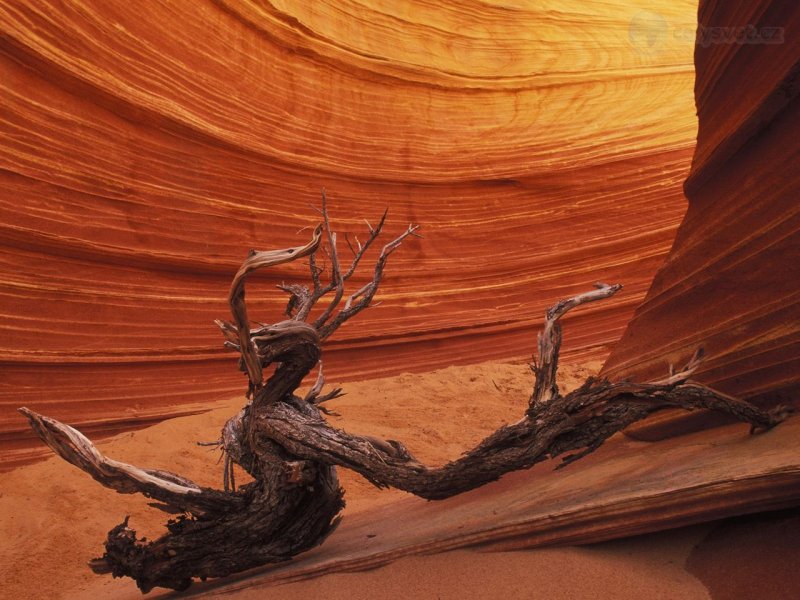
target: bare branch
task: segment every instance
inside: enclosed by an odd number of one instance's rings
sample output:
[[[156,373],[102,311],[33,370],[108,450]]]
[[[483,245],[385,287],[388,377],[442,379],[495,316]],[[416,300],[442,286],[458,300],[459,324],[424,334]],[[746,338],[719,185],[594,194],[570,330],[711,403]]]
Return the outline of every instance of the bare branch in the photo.
[[[331,282],[323,290],[323,295],[335,289],[334,297],[320,316],[314,321],[313,326],[318,329],[324,324],[336,308],[341,300],[344,292],[344,280],[341,274],[338,259],[338,253],[336,248],[337,234],[333,232],[330,237],[331,249]]]
[[[323,188],[322,197],[322,212],[324,226],[327,238],[331,261],[331,268],[330,283],[322,289],[322,293],[320,297],[330,291],[335,289],[335,293],[333,298],[327,307],[319,317],[314,321],[313,325],[317,330],[324,324],[333,312],[343,296],[344,288],[344,280],[342,276],[339,264],[337,245],[337,234],[333,232],[330,223],[325,190]]]
[[[252,251],[235,276],[230,289],[228,299],[237,333],[237,340],[249,379],[251,389],[258,389],[262,384],[262,369],[257,355],[257,351],[249,335],[250,330],[245,301],[245,284],[248,275],[257,269],[269,267],[289,262],[314,253],[319,246],[321,238],[321,226],[317,226],[311,240],[306,245],[287,249],[262,252]],[[223,333],[227,336],[227,332],[223,328]]]
[[[230,322],[216,319],[214,322],[220,329],[225,339],[223,343],[224,347],[235,351],[239,354],[240,348],[238,332],[237,328],[232,324]]]
[[[350,237],[348,233],[345,233],[345,240],[349,249],[354,256],[357,255],[358,251],[354,248],[351,241],[350,242]],[[356,241],[360,250],[361,249],[361,245],[356,236]]]
[[[312,387],[303,399],[304,402],[320,405],[325,402],[344,395],[341,388],[335,388],[329,393],[322,395],[321,394],[325,381],[322,362],[320,359],[317,379]],[[320,406],[319,409],[327,414],[335,414]]]
[[[320,276],[323,271],[324,271],[324,267],[320,267],[316,265],[316,254],[312,253],[309,258],[309,266],[311,274],[312,281],[314,286],[314,293],[316,294],[322,287]]]
[[[22,407],[18,411],[26,416],[31,426],[37,434],[56,454],[87,473],[104,486],[125,494],[140,493],[183,511],[190,511],[196,514],[203,514],[209,510],[234,509],[239,505],[239,499],[200,486],[185,478],[167,471],[140,468],[104,456],[89,439],[75,429],[56,420]]]
[[[314,404],[318,406],[320,410],[321,410],[327,414],[333,414],[328,410],[324,407],[320,406],[325,402],[341,397],[345,395],[342,388],[335,388],[326,394],[321,395],[314,399]]]
[[[383,214],[376,228],[373,229],[371,225],[367,222],[370,234],[363,246],[359,243],[359,250],[355,255],[350,267],[347,272],[343,275],[343,280],[346,281],[351,277],[357,268],[360,261],[369,248],[382,231],[388,214],[388,209],[386,209]]]
[[[320,338],[324,340],[328,337],[346,321],[369,306],[379,286],[387,259],[402,243],[409,236],[416,235],[419,225],[409,225],[406,231],[384,246],[375,265],[372,280],[348,298],[343,309],[338,313],[330,323],[319,329]]]
[[[318,396],[321,392],[324,385],[325,381],[323,370],[323,365],[320,359],[317,378],[313,386],[308,392],[304,398],[304,402],[313,403]]]
[[[669,377],[657,381],[653,383],[657,385],[673,385],[686,382],[701,364],[704,357],[704,351],[702,348],[698,348],[683,368],[675,374],[674,367],[671,363],[669,369]]]
[[[570,310],[580,305],[610,297],[622,288],[621,284],[610,285],[603,283],[596,283],[595,290],[583,293],[559,302],[546,311],[544,329],[538,334],[538,366],[535,358],[532,366],[536,375],[534,390],[528,403],[532,407],[538,404],[545,403],[558,396],[558,387],[556,381],[556,376],[558,365],[558,358],[562,337],[559,319]]]
[[[534,415],[499,429],[461,457],[441,467],[429,468],[415,460],[400,443],[390,440],[381,442],[333,428],[321,418],[300,413],[294,407],[282,403],[270,405],[268,415],[262,422],[266,434],[295,456],[342,466],[358,472],[378,487],[394,487],[428,499],[443,499],[486,484],[513,470],[526,469],[542,461],[566,454],[563,463],[568,464],[596,450],[611,436],[652,413],[666,408],[711,409],[727,413],[757,429],[770,429],[786,416],[779,411],[768,412],[742,401],[733,402],[705,387],[693,384],[669,385],[618,383],[591,379],[578,390],[536,406]]]
[[[287,317],[292,318],[295,310],[297,310],[303,306],[311,298],[311,293],[307,286],[294,284],[288,284],[283,284],[276,286],[280,289],[290,295],[287,305],[284,312]]]
[[[323,227],[328,242],[327,247],[320,248],[331,258],[330,282],[323,285],[321,278],[323,270],[317,266],[315,253],[311,254],[309,261],[313,290],[307,292],[299,286],[279,286],[291,296],[286,311],[295,321],[306,321],[316,303],[327,294],[335,290],[333,297],[323,312],[313,321],[312,326],[327,337],[345,321],[368,305],[377,288],[377,280],[366,284],[348,298],[343,309],[338,313],[332,323],[328,323],[344,295],[344,284],[355,272],[366,253],[382,231],[388,215],[388,209],[384,211],[377,226],[373,227],[369,222],[365,220],[370,235],[363,244],[356,238],[358,250],[352,244],[347,234],[345,239],[353,256],[352,262],[346,272],[342,273],[336,242],[337,235],[332,229],[328,210],[326,193],[323,188],[321,208],[312,207],[323,217]],[[418,226],[410,226],[407,231],[384,247],[378,260],[377,271],[381,271],[388,255],[410,234],[419,237],[415,232]],[[365,302],[354,305],[354,301],[362,297]]]

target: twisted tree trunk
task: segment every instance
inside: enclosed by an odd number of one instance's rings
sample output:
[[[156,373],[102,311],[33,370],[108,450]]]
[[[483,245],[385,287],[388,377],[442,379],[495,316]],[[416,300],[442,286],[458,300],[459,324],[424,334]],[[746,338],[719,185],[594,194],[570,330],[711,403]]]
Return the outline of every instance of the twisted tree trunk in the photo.
[[[412,226],[381,250],[370,282],[349,296],[341,309],[345,284],[383,227],[386,215],[357,249],[348,242],[354,257],[348,270],[343,273],[323,196],[322,222],[306,246],[250,254],[234,278],[229,297],[233,322],[218,322],[229,347],[240,354],[240,368],[248,375],[250,403],[224,425],[219,443],[225,452],[224,492],[201,487],[176,474],[134,467],[103,456],[82,434],[62,423],[21,407],[36,432],[55,452],[105,485],[122,493],[141,493],[159,502],[158,507],[179,516],[167,523],[168,533],[152,543],[139,540],[126,521],[109,531],[103,556],[89,563],[95,572],[132,577],[144,593],[157,586],[184,590],[194,577],[220,577],[260,565],[284,561],[322,542],[333,531],[344,503],[334,467],[341,466],[359,472],[379,487],[395,487],[429,499],[445,498],[488,483],[513,470],[524,469],[544,460],[564,455],[561,467],[597,449],[608,437],[652,413],[669,407],[720,410],[750,424],[752,430],[770,428],[782,420],[783,411],[766,412],[687,380],[702,359],[698,352],[684,369],[659,382],[642,384],[591,379],[572,393],[561,395],[555,382],[561,338],[559,319],[574,307],[613,296],[622,286],[597,284],[596,289],[556,304],[547,312],[538,350],[540,365],[532,364],[536,384],[521,420],[499,429],[462,457],[439,468],[429,468],[417,461],[400,442],[355,435],[330,427],[323,417],[322,402],[336,397],[342,390],[321,394],[324,383],[321,367],[317,382],[303,399],[293,393],[321,359],[321,342],[352,316],[369,306],[377,290],[388,256],[418,228]],[[290,296],[284,321],[251,329],[245,305],[245,279],[253,271],[308,256],[312,286],[280,285]],[[325,234],[332,269],[325,285],[315,259]],[[233,462],[245,469],[255,481],[236,489],[233,478]],[[311,324],[306,323],[319,299],[333,292],[330,303]],[[267,381],[263,379],[264,370],[272,363],[278,365]]]

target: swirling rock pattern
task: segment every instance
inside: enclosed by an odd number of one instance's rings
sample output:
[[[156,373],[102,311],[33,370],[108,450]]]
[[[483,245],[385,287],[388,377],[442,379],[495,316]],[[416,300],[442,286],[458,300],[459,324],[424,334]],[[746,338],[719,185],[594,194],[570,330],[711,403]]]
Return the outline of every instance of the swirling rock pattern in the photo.
[[[27,444],[24,421],[12,410],[23,404],[97,434],[202,408],[204,401],[244,390],[233,356],[224,352],[211,320],[227,315],[226,289],[247,249],[301,244],[318,216],[309,207],[325,186],[339,231],[354,233],[389,206],[389,230],[400,231],[409,221],[422,224],[425,239],[412,241],[391,259],[379,306],[339,333],[326,350],[329,376],[340,380],[498,358],[530,356],[544,307],[602,280],[627,284],[621,300],[584,310],[566,323],[566,356],[603,358],[642,298],[668,249],[685,208],[681,187],[689,166],[696,128],[692,96],[692,46],[683,34],[694,31],[694,2],[650,0],[527,2],[512,0],[261,2],[238,0],[152,2],[11,0],[0,5],[0,307],[0,446],[6,458]],[[284,305],[273,284],[302,274],[302,269],[289,267],[263,277],[262,294],[251,294],[253,319],[277,321]]]
[[[686,190],[690,206],[665,265],[660,269],[647,296],[603,369],[607,376],[646,378],[663,371],[665,360],[681,363],[699,346],[705,347],[708,358],[695,377],[708,385],[761,404],[800,403],[800,168],[800,4],[763,0],[742,5],[712,0],[701,1],[696,91],[699,120],[698,142]],[[671,415],[665,414],[632,429],[633,434],[648,440],[719,422],[710,415]]]

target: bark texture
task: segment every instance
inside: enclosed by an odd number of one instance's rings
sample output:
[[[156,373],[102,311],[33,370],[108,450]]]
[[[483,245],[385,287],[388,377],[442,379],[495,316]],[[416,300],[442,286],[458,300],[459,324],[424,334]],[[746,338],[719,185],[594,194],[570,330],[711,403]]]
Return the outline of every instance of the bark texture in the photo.
[[[322,542],[335,527],[344,502],[335,471],[337,465],[357,471],[379,487],[395,487],[429,499],[441,499],[481,486],[508,473],[560,455],[562,467],[597,449],[608,437],[650,414],[666,408],[709,409],[727,413],[751,425],[751,430],[772,428],[785,417],[782,410],[767,412],[688,380],[702,359],[699,351],[683,369],[656,383],[635,383],[590,379],[576,391],[561,396],[555,382],[561,338],[560,318],[575,306],[612,297],[622,285],[596,284],[596,289],[559,302],[547,311],[538,346],[538,361],[531,365],[536,380],[526,409],[519,422],[502,427],[460,458],[438,468],[428,468],[415,459],[399,441],[356,436],[328,425],[322,404],[342,393],[338,388],[324,394],[320,344],[342,324],[370,305],[380,284],[387,259],[417,227],[411,226],[379,251],[370,281],[346,296],[346,284],[385,225],[386,213],[375,228],[369,225],[365,243],[347,241],[352,257],[344,269],[322,194],[321,223],[305,246],[250,254],[234,277],[229,296],[232,321],[218,321],[226,346],[240,354],[240,369],[248,376],[248,404],[225,424],[218,442],[226,454],[222,491],[203,488],[174,473],[142,469],[103,456],[88,439],[71,427],[21,407],[36,433],[60,456],[93,476],[98,482],[121,493],[141,493],[157,502],[156,506],[179,516],[167,523],[168,533],[153,542],[140,541],[125,521],[108,532],[104,555],[89,564],[95,572],[132,577],[144,593],[157,586],[184,590],[194,577],[219,577],[264,564],[284,561]],[[307,256],[312,286],[294,284],[278,286],[289,295],[285,321],[251,327],[245,302],[246,279],[255,270],[293,261]],[[304,398],[294,395],[301,382],[319,364],[317,382]],[[236,490],[232,467],[236,462],[255,479]],[[327,255],[328,269],[319,266],[320,250]],[[273,374],[265,381],[263,372],[274,364]],[[324,307],[316,307],[322,298],[330,298]]]

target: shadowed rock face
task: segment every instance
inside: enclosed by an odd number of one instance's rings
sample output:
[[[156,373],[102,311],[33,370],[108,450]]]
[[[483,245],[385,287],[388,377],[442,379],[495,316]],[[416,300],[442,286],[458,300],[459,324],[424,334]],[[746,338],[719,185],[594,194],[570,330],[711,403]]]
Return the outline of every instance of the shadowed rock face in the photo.
[[[708,359],[697,373],[697,379],[720,390],[765,404],[798,403],[800,392],[800,148],[800,3],[765,0],[746,4],[706,0],[700,4],[700,42],[696,54],[697,74],[696,91],[699,120],[698,142],[686,190],[690,206],[665,264],[659,271],[644,302],[605,365],[604,374],[613,377],[647,378],[663,371],[666,359],[680,364],[700,345],[706,349]],[[633,429],[634,435],[649,439],[719,422],[706,415],[663,414]],[[745,31],[748,43],[736,43],[727,36]]]
[[[682,189],[695,139],[692,54],[696,2],[639,0],[531,2],[398,1],[125,3],[95,0],[74,4],[13,0],[0,5],[0,279],[0,361],[0,452],[23,446],[24,420],[12,411],[22,404],[91,430],[106,431],[197,409],[209,399],[241,392],[245,385],[211,320],[228,315],[225,300],[230,279],[248,250],[302,244],[318,217],[309,206],[326,186],[338,231],[356,233],[390,207],[389,235],[411,222],[422,224],[425,240],[412,240],[391,258],[379,306],[337,334],[326,349],[329,379],[342,379],[531,354],[544,307],[602,280],[627,284],[621,299],[585,310],[566,323],[565,356],[602,359],[615,341],[663,260],[685,209]],[[261,294],[251,293],[251,318],[275,322],[284,308],[274,283],[306,275],[299,264],[262,277]]]

